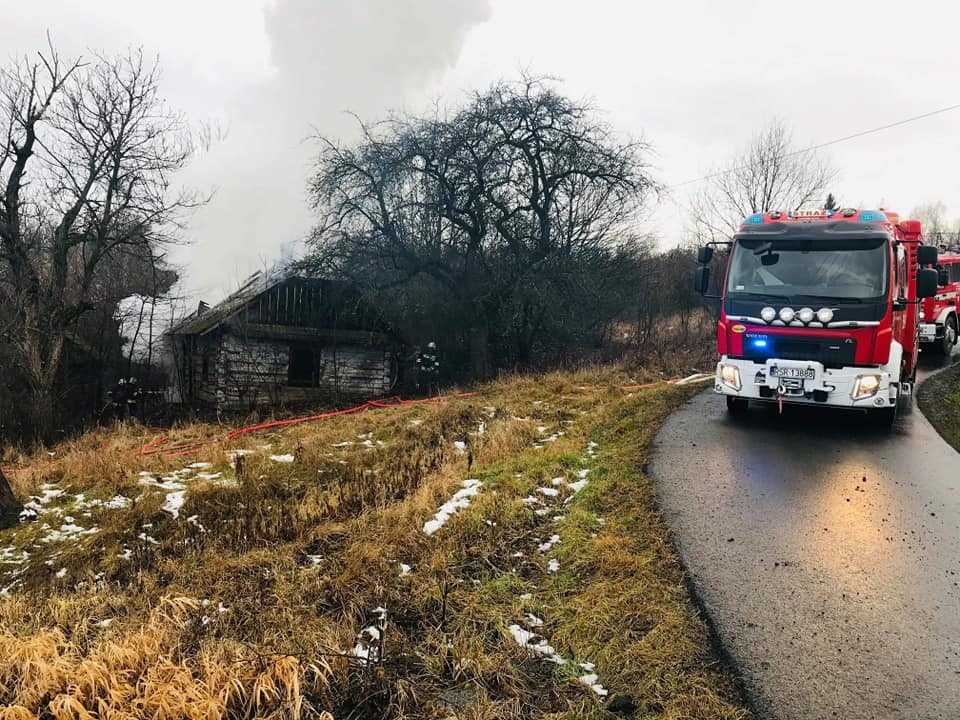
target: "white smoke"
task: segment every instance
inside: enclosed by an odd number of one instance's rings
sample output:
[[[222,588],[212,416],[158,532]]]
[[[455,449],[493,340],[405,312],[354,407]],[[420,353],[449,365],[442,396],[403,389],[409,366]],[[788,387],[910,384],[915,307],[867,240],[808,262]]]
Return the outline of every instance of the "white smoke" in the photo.
[[[317,2],[313,0],[280,0],[264,12],[272,67],[269,77],[247,88],[224,114],[228,122],[226,139],[214,145],[190,170],[186,179],[194,186],[216,186],[215,199],[195,214],[190,227],[193,244],[175,257],[188,268],[187,288],[207,290],[214,297],[224,292],[238,279],[290,252],[290,244],[304,238],[312,219],[304,186],[317,148],[308,138],[314,134],[350,138],[357,129],[352,113],[368,120],[377,120],[393,109],[423,102],[425,90],[456,62],[468,31],[490,14],[487,3],[474,0],[422,0],[400,3],[390,0],[351,0],[347,2]]]

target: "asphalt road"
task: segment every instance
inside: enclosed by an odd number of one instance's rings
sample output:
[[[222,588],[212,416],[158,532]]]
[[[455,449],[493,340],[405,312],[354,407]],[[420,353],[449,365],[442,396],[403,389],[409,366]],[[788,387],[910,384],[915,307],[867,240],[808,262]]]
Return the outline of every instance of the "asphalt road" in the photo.
[[[737,669],[760,718],[798,719],[957,720],[960,716],[960,456],[938,436],[917,408],[901,416],[893,433],[867,428],[857,416],[820,409],[787,409],[781,417],[774,408],[751,407],[744,419],[728,419],[722,399],[710,390],[698,395],[668,420],[657,437],[651,468],[658,485],[660,503],[699,598]]]

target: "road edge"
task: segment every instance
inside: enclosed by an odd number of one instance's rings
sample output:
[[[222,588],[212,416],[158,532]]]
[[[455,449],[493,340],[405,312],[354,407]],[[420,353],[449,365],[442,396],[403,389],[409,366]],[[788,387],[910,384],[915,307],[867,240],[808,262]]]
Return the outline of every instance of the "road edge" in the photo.
[[[923,380],[916,392],[916,406],[941,438],[960,454],[960,437],[949,436],[944,432],[943,419],[936,413],[931,411],[929,404],[932,400],[930,396],[941,383],[948,382],[952,379],[960,380],[960,357],[957,362],[939,369]]]
[[[738,700],[754,718],[764,717],[758,710],[758,705],[745,680],[741,667],[723,642],[713,617],[709,611],[689,570],[673,529],[668,521],[662,506],[659,490],[659,479],[654,471],[654,458],[660,451],[657,439],[663,428],[662,424],[653,439],[647,464],[641,470],[653,480],[655,490],[653,498],[654,508],[667,530],[667,536],[671,547],[680,565],[685,589],[706,628],[708,641],[721,669],[728,673],[732,679]],[[678,412],[700,395],[707,392],[712,392],[712,388],[706,388],[700,392],[691,394],[686,401],[672,411],[667,417]]]

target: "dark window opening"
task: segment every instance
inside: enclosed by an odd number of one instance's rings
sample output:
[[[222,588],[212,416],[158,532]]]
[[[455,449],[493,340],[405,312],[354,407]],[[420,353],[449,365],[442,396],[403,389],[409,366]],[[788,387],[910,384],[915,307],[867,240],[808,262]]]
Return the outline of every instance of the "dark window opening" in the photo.
[[[319,378],[319,348],[306,343],[294,343],[290,344],[288,375],[288,385],[295,387],[317,387]]]

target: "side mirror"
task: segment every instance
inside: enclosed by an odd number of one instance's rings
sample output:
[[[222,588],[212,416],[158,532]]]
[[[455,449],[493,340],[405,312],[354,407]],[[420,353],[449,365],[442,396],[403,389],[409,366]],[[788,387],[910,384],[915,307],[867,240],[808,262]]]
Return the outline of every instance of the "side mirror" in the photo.
[[[694,274],[694,289],[701,295],[706,295],[709,289],[710,273],[710,267],[706,265],[702,265],[697,267]]]
[[[714,252],[713,247],[707,246],[702,246],[698,248],[697,255],[697,260],[698,264],[705,265],[709,264],[713,258]]]
[[[917,291],[917,297],[920,299],[932,297],[936,295],[938,286],[938,272],[933,269],[922,269],[918,271],[916,283]]]
[[[920,266],[925,266],[936,265],[938,258],[938,251],[936,247],[931,245],[922,245],[918,248],[917,255],[918,262]]]
[[[938,286],[944,286],[950,283],[948,274],[946,270],[942,269],[938,271]]]

